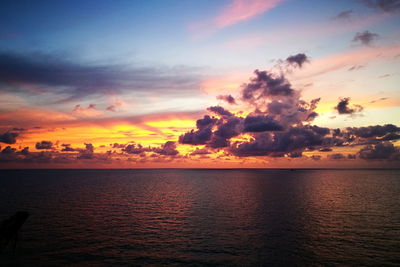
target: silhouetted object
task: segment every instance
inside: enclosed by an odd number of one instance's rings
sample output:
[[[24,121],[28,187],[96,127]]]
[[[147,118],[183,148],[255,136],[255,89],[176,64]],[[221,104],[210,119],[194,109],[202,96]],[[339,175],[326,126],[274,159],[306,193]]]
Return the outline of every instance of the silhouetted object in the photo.
[[[10,242],[12,239],[14,242],[13,250],[15,251],[16,246],[17,242],[17,238],[19,229],[20,229],[29,216],[28,212],[19,211],[9,218],[3,221],[0,226],[0,252],[2,252],[7,246]]]

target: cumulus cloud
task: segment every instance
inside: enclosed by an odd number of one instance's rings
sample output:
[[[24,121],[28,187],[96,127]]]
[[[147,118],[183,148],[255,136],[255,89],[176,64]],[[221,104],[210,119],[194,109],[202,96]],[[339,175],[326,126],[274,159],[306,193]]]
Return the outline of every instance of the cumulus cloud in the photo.
[[[177,148],[176,143],[175,141],[168,141],[159,147],[145,147],[140,144],[134,144],[136,143],[126,145],[122,150],[124,152],[130,154],[145,156],[146,151],[147,152],[152,152],[160,155],[169,156],[175,156],[179,154],[179,151],[175,148]]]
[[[256,77],[252,78],[250,82],[243,87],[242,92],[242,97],[244,101],[255,103],[256,99],[265,98],[276,96],[290,96],[294,94],[295,90],[291,88],[291,85],[282,74],[278,75],[265,71],[254,70]]]
[[[369,45],[373,43],[379,36],[378,34],[374,33],[372,33],[367,30],[367,31],[361,32],[357,32],[352,41],[354,42],[358,42],[364,45]]]
[[[381,137],[385,136],[389,134],[394,134],[400,131],[400,128],[392,124],[388,124],[384,125],[379,125],[363,127],[348,127],[346,130],[348,134],[353,135],[359,137],[366,138]]]
[[[307,55],[303,53],[298,53],[300,54],[293,55],[288,57],[286,60],[289,64],[296,66],[300,68],[302,68],[303,64],[310,61]]]
[[[259,116],[247,116],[244,121],[244,131],[247,132],[256,132],[275,131],[279,131],[283,130],[283,126],[281,125],[271,117],[269,116],[257,115]]]
[[[212,118],[208,115],[205,115],[203,119],[200,119],[196,121],[197,130],[196,131],[192,130],[191,131],[184,134],[179,137],[179,142],[183,144],[188,144],[197,145],[206,144],[206,142],[210,140],[212,135],[212,127],[216,124],[218,120],[216,118]]]
[[[127,153],[130,154],[142,154],[140,153],[151,151],[150,148],[143,147],[141,144],[137,144],[133,143],[135,144],[130,144],[125,146],[122,150]]]
[[[235,104],[233,105],[237,104],[235,98],[231,95],[221,95],[217,96],[218,101],[219,100],[222,100],[230,104]]]
[[[94,146],[90,143],[85,143],[85,149],[80,150],[77,158],[80,159],[93,159],[94,157]]]
[[[20,136],[19,135],[19,133],[11,132],[6,132],[2,134],[0,134],[0,142],[8,144],[12,144],[16,143],[16,137]]]
[[[212,153],[208,150],[204,148],[200,149],[201,148],[197,148],[189,155],[205,155],[210,154]]]
[[[232,113],[220,106],[212,106],[206,109],[218,115],[223,116],[227,116],[229,117],[233,115]]]
[[[37,143],[36,143],[35,147],[37,148],[35,149],[52,149],[53,147],[53,143],[50,141],[42,141]]]
[[[373,145],[368,145],[361,149],[358,153],[359,157],[363,159],[369,160],[388,159],[396,160],[400,160],[400,152],[399,148],[395,147],[392,143],[388,142],[383,142]]]
[[[336,106],[335,108],[338,112],[340,115],[345,114],[350,115],[358,113],[363,111],[364,108],[360,105],[355,105],[351,108],[349,107],[350,103],[349,103],[351,99],[348,97],[344,97],[346,98],[340,98],[340,100]]]
[[[331,129],[311,124],[318,115],[315,110],[321,98],[316,98],[308,102],[302,99],[300,91],[295,90],[282,72],[262,71],[256,70],[253,77],[241,87],[240,96],[241,105],[246,106],[246,117],[240,111],[235,114],[221,107],[209,107],[208,111],[219,115],[220,119],[206,115],[196,123],[197,127],[179,137],[179,142],[183,144],[200,145],[205,145],[205,149],[222,149],[228,154],[240,157],[259,156],[282,157],[298,158],[303,156],[303,152],[315,151],[332,152],[335,147],[352,146],[375,144],[389,140],[398,140],[400,135],[399,128],[393,125],[362,127],[350,127],[346,129]],[[362,111],[362,106],[356,105],[350,106],[350,98],[341,98],[336,108],[339,114],[353,115]],[[355,155],[345,156],[335,152],[329,159],[354,159]],[[299,67],[306,61],[300,60]],[[313,159],[318,160],[320,156],[316,155]],[[246,135],[245,139],[240,138]]]
[[[159,148],[152,149],[152,151],[162,155],[170,156],[174,156],[178,154],[179,152],[176,148],[176,143],[173,141],[168,141],[165,143]]]
[[[16,150],[16,149],[9,146],[5,147],[1,152],[3,154],[14,154]]]
[[[73,148],[72,148],[70,144],[62,144],[61,146],[63,147],[61,151],[66,152],[71,152],[78,151],[77,149]]]

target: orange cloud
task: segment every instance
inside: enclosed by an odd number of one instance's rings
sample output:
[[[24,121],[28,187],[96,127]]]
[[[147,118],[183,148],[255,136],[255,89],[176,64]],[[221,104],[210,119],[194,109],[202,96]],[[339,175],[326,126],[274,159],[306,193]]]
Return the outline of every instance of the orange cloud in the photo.
[[[189,29],[203,34],[212,32],[241,22],[249,20],[273,8],[285,0],[233,0],[229,5],[225,6],[219,14],[215,17],[210,20],[191,25]]]
[[[242,21],[248,20],[273,8],[281,2],[285,0],[234,0],[231,4],[225,7],[221,14],[216,17],[214,21],[217,27],[220,28],[227,27]]]

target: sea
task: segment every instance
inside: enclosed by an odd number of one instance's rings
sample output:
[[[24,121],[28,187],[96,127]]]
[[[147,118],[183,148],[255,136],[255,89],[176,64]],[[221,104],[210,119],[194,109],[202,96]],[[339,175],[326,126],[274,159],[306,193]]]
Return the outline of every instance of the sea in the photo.
[[[0,266],[400,266],[400,170],[314,170],[294,169],[290,170],[252,169],[136,169],[112,170],[106,169],[68,170],[0,170],[0,222],[19,211],[27,211],[30,215],[19,231],[15,249],[10,243],[0,254]]]

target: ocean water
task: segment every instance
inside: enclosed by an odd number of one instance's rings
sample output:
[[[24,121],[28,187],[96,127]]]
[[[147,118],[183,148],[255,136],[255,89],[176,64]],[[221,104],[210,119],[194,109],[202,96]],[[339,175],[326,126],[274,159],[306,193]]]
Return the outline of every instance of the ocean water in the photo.
[[[0,221],[20,210],[28,211],[31,215],[21,229],[15,253],[9,247],[0,257],[0,265],[29,266],[85,265],[100,266],[156,266],[160,265],[183,266],[337,266],[350,265],[359,266],[400,266],[400,170],[174,170],[30,170],[0,171]]]

